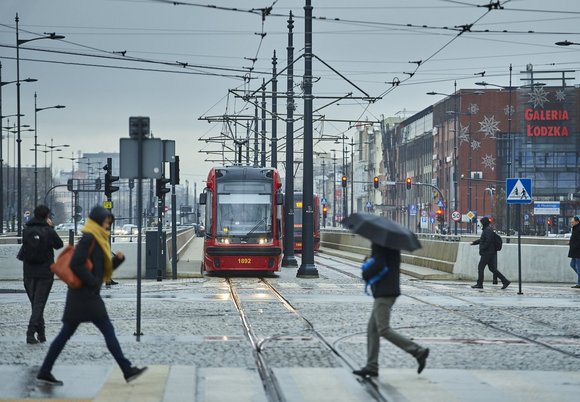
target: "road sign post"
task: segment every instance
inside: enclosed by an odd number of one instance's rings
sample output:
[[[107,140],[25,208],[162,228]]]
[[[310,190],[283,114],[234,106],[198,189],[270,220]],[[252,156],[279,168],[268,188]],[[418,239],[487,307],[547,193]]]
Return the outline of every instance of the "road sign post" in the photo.
[[[518,294],[522,295],[521,260],[521,241],[522,215],[521,204],[532,204],[532,180],[528,178],[506,178],[506,200],[507,204],[517,204],[517,214],[518,220],[517,224],[518,236],[518,277],[519,287]]]

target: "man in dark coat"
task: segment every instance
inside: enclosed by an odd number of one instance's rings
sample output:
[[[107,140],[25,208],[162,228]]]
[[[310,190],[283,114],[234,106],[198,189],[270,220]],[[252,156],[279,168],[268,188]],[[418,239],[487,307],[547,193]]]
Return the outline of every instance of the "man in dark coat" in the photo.
[[[569,243],[569,250],[568,257],[572,259],[570,265],[577,274],[577,283],[571,288],[580,288],[580,223],[580,215],[577,215],[572,218],[570,222],[572,226],[572,232]]]
[[[105,208],[98,206],[93,208],[83,229],[83,235],[76,247],[70,263],[71,269],[80,279],[83,286],[77,289],[68,288],[63,319],[63,325],[60,332],[52,343],[36,378],[40,382],[53,385],[63,385],[62,381],[57,380],[51,373],[53,365],[68,341],[82,322],[90,322],[96,326],[104,336],[107,346],[123,373],[125,379],[128,383],[140,375],[147,369],[133,366],[123,353],[110,320],[103,300],[100,295],[102,284],[110,279],[113,271],[124,261],[124,256],[120,251],[116,255],[112,254],[109,241],[109,230],[112,219],[111,213]],[[93,264],[92,272],[88,269],[86,263],[89,258]]]
[[[502,289],[506,289],[511,283],[508,279],[497,270],[497,252],[494,239],[495,234],[491,226],[491,222],[488,217],[484,217],[480,220],[482,227],[480,239],[473,241],[470,245],[479,245],[480,260],[478,266],[478,276],[477,283],[471,287],[477,289],[483,289],[484,273],[486,265],[488,266],[490,271],[502,281]]]
[[[406,352],[414,356],[418,363],[418,374],[422,372],[426,364],[426,360],[429,354],[429,349],[422,347],[390,328],[390,320],[391,310],[397,298],[400,294],[400,251],[372,244],[372,258],[363,265],[363,279],[370,285],[374,299],[373,309],[368,323],[367,334],[367,363],[362,369],[353,371],[354,374],[362,376],[378,376],[378,360],[380,345],[380,338],[383,337]]]
[[[31,305],[32,310],[26,335],[26,343],[35,344],[46,341],[45,324],[43,314],[54,280],[54,276],[49,267],[54,261],[54,250],[62,248],[63,244],[62,240],[53,228],[49,217],[50,209],[44,205],[40,205],[35,208],[33,218],[27,223],[23,233],[23,240],[29,236],[38,236],[39,243],[37,249],[27,251],[25,243],[20,249],[18,257],[23,263],[23,272],[24,286]],[[39,249],[44,250],[39,256]]]

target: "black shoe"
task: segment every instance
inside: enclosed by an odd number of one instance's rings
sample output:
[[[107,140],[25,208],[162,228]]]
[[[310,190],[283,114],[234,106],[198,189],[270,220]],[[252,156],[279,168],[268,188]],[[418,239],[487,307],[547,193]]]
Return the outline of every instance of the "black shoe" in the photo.
[[[500,289],[506,289],[511,283],[511,281],[507,281],[505,283],[504,281],[502,288]]]
[[[46,340],[45,329],[43,328],[38,330],[37,331],[37,338],[38,342],[42,343],[46,342]]]
[[[133,366],[128,369],[128,370],[124,375],[124,377],[127,383],[131,382],[137,378],[147,370],[147,367],[137,368],[139,367]]]
[[[50,373],[39,373],[36,377],[37,381],[41,383],[53,385],[62,386],[64,383],[62,381],[58,380]]]
[[[362,369],[353,371],[353,374],[364,377],[377,377],[378,375],[378,371],[373,371],[366,368],[362,368]]]
[[[429,354],[429,348],[425,348],[416,358],[419,365],[417,371],[419,375],[422,372],[426,365],[426,359],[428,358]]]
[[[110,281],[106,282],[106,286],[116,285],[119,283],[111,279]]]
[[[39,342],[34,336],[30,337],[31,336],[27,336],[26,341],[27,344],[38,344]]]
[[[472,286],[471,287],[471,288],[476,289],[483,289],[483,286],[481,285],[476,284]]]

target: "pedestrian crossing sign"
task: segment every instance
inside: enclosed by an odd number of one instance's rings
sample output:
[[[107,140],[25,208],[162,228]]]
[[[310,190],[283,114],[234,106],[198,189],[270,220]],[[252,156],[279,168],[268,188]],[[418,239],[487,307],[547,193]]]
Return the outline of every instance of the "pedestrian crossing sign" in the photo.
[[[528,204],[532,203],[532,180],[525,178],[507,178],[506,181],[506,192],[507,198],[506,200],[508,204]]]

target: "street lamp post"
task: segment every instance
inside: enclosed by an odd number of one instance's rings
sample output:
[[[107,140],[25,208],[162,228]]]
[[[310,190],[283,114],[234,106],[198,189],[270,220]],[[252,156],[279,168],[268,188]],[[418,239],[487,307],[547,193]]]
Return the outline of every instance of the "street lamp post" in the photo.
[[[506,178],[511,178],[512,154],[512,143],[511,138],[512,118],[513,114],[512,95],[512,91],[517,88],[512,85],[512,64],[510,64],[509,69],[509,86],[502,86],[485,82],[476,82],[475,85],[486,86],[491,86],[509,90],[508,114],[508,122],[507,145],[507,151],[506,160],[507,167]],[[509,237],[510,231],[510,204],[506,204],[506,232]]]
[[[336,150],[332,148],[333,154],[333,189],[332,198],[333,202],[332,211],[333,216],[332,221],[332,226],[336,228],[336,158]]]
[[[49,35],[30,39],[19,39],[19,18],[17,13],[15,18],[16,28],[16,70],[17,78],[16,82],[17,90],[17,141],[18,145],[17,166],[17,182],[18,186],[17,219],[18,223],[17,232],[17,236],[21,238],[22,232],[22,188],[21,165],[21,118],[20,83],[20,45],[32,41],[44,39],[62,39],[65,37],[54,33],[48,34]]]
[[[453,176],[454,198],[454,210],[457,211],[458,209],[458,172],[459,168],[458,163],[458,151],[457,136],[458,102],[457,83],[458,82],[454,81],[454,94],[450,95],[436,92],[428,92],[427,95],[441,95],[445,96],[454,97],[454,137],[453,139],[454,153],[453,157],[454,161],[454,172]],[[454,234],[457,235],[458,233],[458,226],[457,221],[454,221]]]
[[[35,132],[34,135],[34,205],[36,206],[38,202],[38,172],[37,149],[40,144],[38,144],[37,131],[37,115],[39,111],[51,109],[61,109],[66,107],[62,105],[57,105],[53,106],[38,108],[37,105],[37,95],[36,91],[34,95],[35,113],[35,124],[34,128]]]
[[[74,225],[75,229],[74,231],[76,235],[76,231],[75,208],[75,193],[73,190],[71,197],[71,223],[75,223]],[[69,157],[60,156],[57,158],[61,159],[70,160],[71,162],[71,179],[74,179],[75,170],[74,167],[74,162],[77,160],[82,159],[78,157],[74,157],[74,152],[71,152],[73,156]]]
[[[4,187],[3,178],[3,155],[2,142],[0,137],[0,223],[0,234],[4,233],[4,226],[3,222],[4,216],[4,202],[3,191]],[[16,83],[18,81],[8,81],[6,82],[2,81],[2,65],[0,62],[0,127],[2,127],[2,119],[6,117],[11,117],[17,115],[10,115],[4,116],[2,113],[2,87],[9,84]],[[27,78],[22,81],[27,82],[33,82],[38,81],[35,79]]]

